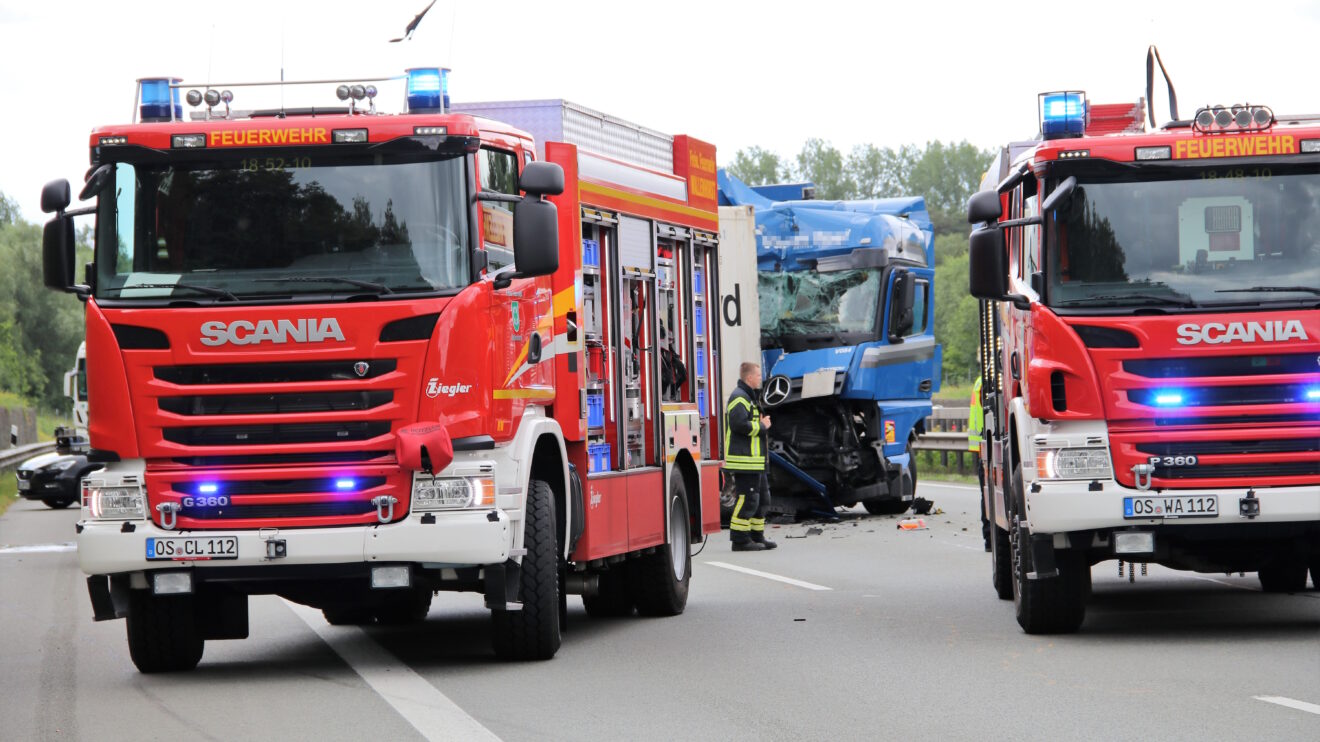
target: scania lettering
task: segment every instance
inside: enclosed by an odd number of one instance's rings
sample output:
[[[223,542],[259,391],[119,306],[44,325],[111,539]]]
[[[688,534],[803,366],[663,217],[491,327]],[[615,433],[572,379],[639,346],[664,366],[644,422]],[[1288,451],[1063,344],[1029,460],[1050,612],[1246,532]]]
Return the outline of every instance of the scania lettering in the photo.
[[[1041,94],[1039,138],[1004,148],[969,203],[971,292],[981,301],[980,352],[984,362],[984,503],[992,525],[993,584],[1000,598],[1014,600],[1017,621],[1027,633],[1071,632],[1083,627],[1093,564],[1112,559],[1135,581],[1134,563],[1209,573],[1255,572],[1265,592],[1298,591],[1320,575],[1320,313],[1315,310],[1320,285],[1320,203],[1320,127],[1314,117],[1277,115],[1265,105],[1208,107],[1155,128],[1152,103],[1095,105],[1078,91]]]
[[[494,652],[507,660],[549,659],[560,649],[563,595],[579,594],[590,616],[673,616],[685,611],[691,570],[688,549],[719,529],[720,416],[719,343],[712,331],[719,294],[715,147],[691,137],[666,135],[559,99],[450,106],[446,70],[420,67],[401,77],[340,85],[303,81],[243,85],[244,111],[229,108],[234,95],[165,78],[140,80],[136,121],[94,129],[83,199],[96,205],[74,209],[66,180],[44,189],[46,284],[85,299],[90,456],[106,467],[83,480],[78,550],[96,620],[126,618],[129,654],[142,673],[195,668],[208,641],[248,636],[248,596],[270,593],[320,610],[331,624],[397,624],[424,620],[436,591],[477,592],[490,612]],[[84,285],[73,281],[73,219],[94,215],[95,248]],[[283,107],[278,90],[287,85],[344,109]],[[378,111],[378,97],[391,90],[407,104],[401,114]]]
[[[227,325],[223,322],[209,322],[202,324],[202,344],[215,347],[226,344],[247,345],[265,342],[280,344],[289,342],[304,343],[317,343],[332,340],[342,342],[346,339],[334,317],[321,320],[262,320],[256,323],[244,320],[235,321]]]
[[[1184,345],[1201,344],[1218,344],[1234,342],[1285,342],[1291,340],[1308,340],[1304,326],[1300,320],[1279,321],[1263,323],[1259,322],[1208,323],[1203,325],[1191,324],[1180,325],[1177,329],[1179,343]]]

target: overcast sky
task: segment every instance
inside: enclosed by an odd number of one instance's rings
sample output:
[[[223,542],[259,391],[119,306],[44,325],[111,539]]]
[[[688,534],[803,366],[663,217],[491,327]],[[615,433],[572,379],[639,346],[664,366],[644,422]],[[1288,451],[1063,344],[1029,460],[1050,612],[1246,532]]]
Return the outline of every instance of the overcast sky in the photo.
[[[456,101],[564,98],[667,133],[686,133],[715,143],[722,164],[743,148],[757,144],[791,157],[808,137],[824,138],[845,151],[863,142],[885,146],[964,139],[984,148],[1029,136],[1036,130],[1036,94],[1051,89],[1084,89],[1094,102],[1134,102],[1145,93],[1145,47],[1157,43],[1176,86],[1183,117],[1205,103],[1261,102],[1281,113],[1320,112],[1314,54],[1320,35],[1320,2],[1267,2],[948,3],[932,0],[912,3],[668,1],[436,2],[409,43],[389,44],[428,0],[268,0],[96,2],[0,0],[0,91],[6,106],[0,121],[0,192],[18,200],[27,219],[38,222],[41,184],[62,176],[79,185],[87,167],[88,132],[96,126],[129,121],[138,77],[173,75],[195,83],[278,79],[282,61],[286,80],[387,76],[424,63],[452,67],[451,98]],[[336,105],[331,87],[291,93],[288,102]],[[398,111],[402,93],[388,89],[381,107]],[[266,102],[236,88],[236,108]],[[1168,116],[1166,95],[1157,87],[1156,114]]]

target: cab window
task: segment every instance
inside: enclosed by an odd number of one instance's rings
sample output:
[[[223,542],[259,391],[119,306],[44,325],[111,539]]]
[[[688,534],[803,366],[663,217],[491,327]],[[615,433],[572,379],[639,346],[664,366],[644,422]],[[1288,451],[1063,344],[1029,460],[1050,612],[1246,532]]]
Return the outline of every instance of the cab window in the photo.
[[[512,203],[482,201],[482,229],[484,246],[488,254],[488,266],[491,273],[512,267],[514,260],[512,237],[513,233]],[[517,158],[514,153],[502,150],[483,148],[479,155],[479,168],[480,186],[483,191],[518,195],[518,171]]]

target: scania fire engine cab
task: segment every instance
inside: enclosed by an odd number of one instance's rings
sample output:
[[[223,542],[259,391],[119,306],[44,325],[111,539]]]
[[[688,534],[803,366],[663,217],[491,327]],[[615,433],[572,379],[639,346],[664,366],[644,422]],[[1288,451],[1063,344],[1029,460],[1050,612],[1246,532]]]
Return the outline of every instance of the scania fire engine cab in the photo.
[[[1041,137],[1006,149],[991,169],[988,186],[969,200],[971,292],[980,299],[985,411],[985,502],[992,526],[993,582],[1001,599],[1014,599],[1018,623],[1029,633],[1075,631],[1082,623],[1094,563],[1116,559],[1132,580],[1151,563],[1200,572],[1257,572],[1264,591],[1299,591],[1320,566],[1320,199],[1320,118],[1279,116],[1262,105],[1210,106],[1148,132],[1142,105],[1091,105],[1082,92],[1044,93],[1039,99]]]
[[[325,91],[326,106],[238,110],[239,97],[258,95],[255,84],[189,86],[174,78],[140,79],[136,121],[93,130],[83,198],[96,204],[72,211],[69,182],[55,180],[43,191],[45,283],[85,300],[90,456],[106,467],[84,481],[77,544],[96,620],[126,618],[130,655],[141,672],[187,670],[199,663],[206,640],[248,636],[248,596],[271,594],[321,610],[332,624],[397,623],[424,619],[435,590],[483,593],[496,654],[511,659],[548,659],[558,650],[565,594],[581,594],[590,615],[675,615],[686,605],[690,545],[719,527],[718,345],[706,307],[718,296],[714,147],[689,137],[664,135],[560,100],[506,104],[508,113],[534,111],[525,129],[494,117],[492,108],[456,110],[449,102],[447,69],[421,67],[395,79],[289,82]],[[78,284],[72,266],[74,216],[95,216],[95,258]],[[381,113],[376,104],[392,86],[406,100],[403,113]]]

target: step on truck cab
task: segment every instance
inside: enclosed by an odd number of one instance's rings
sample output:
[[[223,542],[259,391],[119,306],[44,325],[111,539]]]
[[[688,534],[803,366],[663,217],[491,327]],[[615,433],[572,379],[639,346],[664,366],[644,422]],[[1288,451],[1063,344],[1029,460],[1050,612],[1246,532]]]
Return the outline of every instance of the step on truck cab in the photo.
[[[985,502],[992,522],[993,582],[1000,598],[1015,600],[1017,620],[1027,633],[1074,632],[1084,621],[1092,564],[1112,559],[1135,580],[1134,565],[1151,563],[1200,572],[1257,572],[1264,591],[1299,591],[1320,566],[1320,240],[1320,213],[1313,195],[1320,186],[1320,120],[1276,115],[1266,106],[1211,107],[1148,131],[1142,105],[1092,106],[1079,91],[1041,95],[1041,137],[1003,150],[981,191],[969,201],[971,290],[981,304],[981,352],[985,362]]]
[[[717,296],[714,148],[693,138],[651,132],[644,148],[615,145],[641,128],[562,101],[538,101],[539,129],[449,104],[446,69],[422,67],[397,78],[315,84],[327,106],[243,110],[226,86],[189,86],[173,78],[140,80],[136,121],[93,130],[83,208],[71,211],[68,181],[52,182],[43,193],[46,283],[85,300],[90,446],[105,468],[84,481],[77,545],[97,621],[126,617],[131,658],[142,672],[191,669],[208,641],[248,636],[248,595],[271,594],[321,610],[330,623],[398,623],[424,619],[435,590],[482,593],[497,655],[514,659],[549,659],[559,648],[565,594],[581,594],[589,613],[675,615],[686,606],[690,545],[718,528],[719,420],[707,400],[720,396],[712,359],[719,351],[705,306]],[[73,217],[95,217],[96,257],[80,284],[72,271]],[[376,104],[392,88],[407,102],[402,113],[382,114]],[[233,86],[256,100],[259,88]]]

